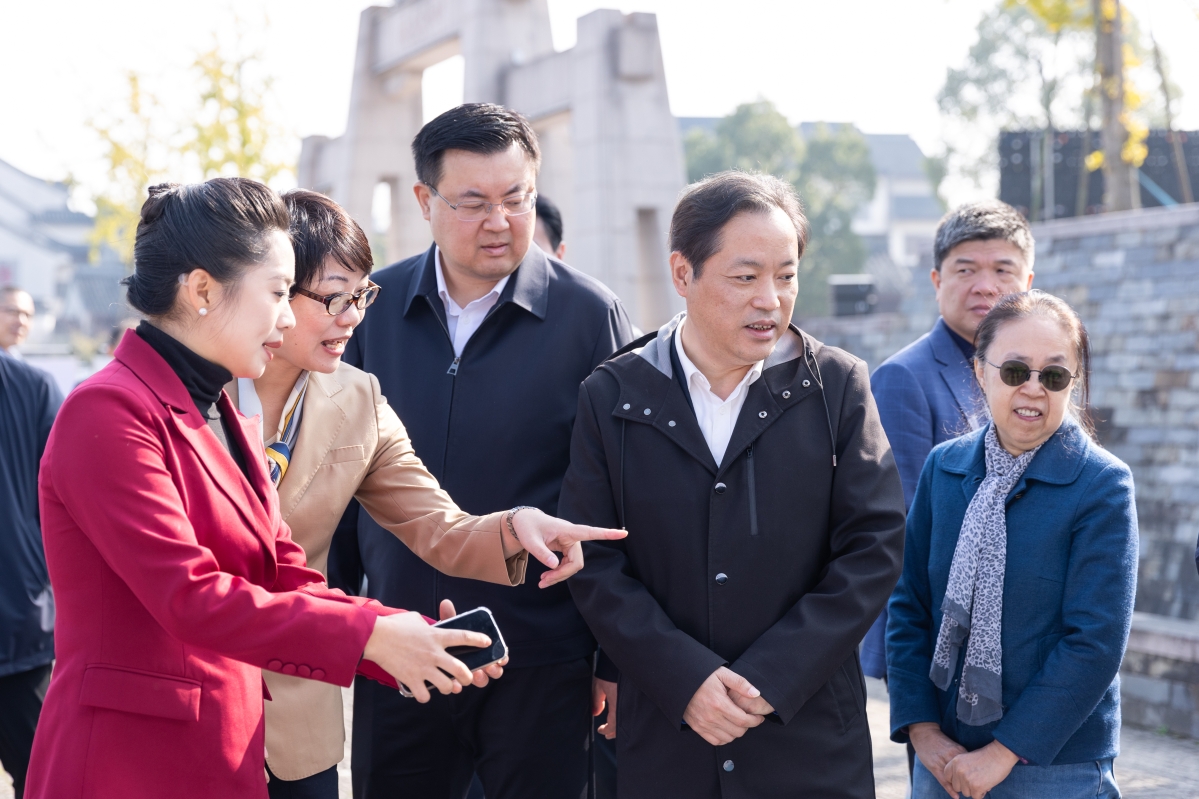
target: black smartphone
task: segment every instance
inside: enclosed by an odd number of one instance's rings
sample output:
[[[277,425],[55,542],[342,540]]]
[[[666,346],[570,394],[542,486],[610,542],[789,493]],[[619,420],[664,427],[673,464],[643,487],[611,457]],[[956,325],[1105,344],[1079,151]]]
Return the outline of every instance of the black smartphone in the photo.
[[[478,607],[432,625],[443,628],[465,630],[482,633],[488,636],[492,642],[489,647],[460,646],[447,648],[447,653],[464,663],[470,670],[474,671],[502,660],[508,655],[508,649],[492,613],[487,607]]]

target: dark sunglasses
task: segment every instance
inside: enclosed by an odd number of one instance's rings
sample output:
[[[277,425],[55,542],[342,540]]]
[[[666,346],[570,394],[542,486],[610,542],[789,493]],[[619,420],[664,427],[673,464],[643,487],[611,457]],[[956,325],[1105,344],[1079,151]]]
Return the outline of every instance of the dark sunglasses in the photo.
[[[1052,365],[1040,370],[1031,369],[1028,365],[1020,361],[1010,360],[998,365],[987,361],[986,363],[998,369],[1002,382],[1008,386],[1017,387],[1026,383],[1034,372],[1039,373],[1039,381],[1048,391],[1057,392],[1064,390],[1069,387],[1071,381],[1079,377],[1062,366]]]
[[[291,298],[298,294],[320,302],[325,305],[328,313],[335,316],[339,315],[348,309],[351,305],[355,305],[359,310],[364,310],[374,302],[382,288],[372,282],[368,286],[353,294],[344,292],[327,295],[320,295],[293,285],[290,290]]]

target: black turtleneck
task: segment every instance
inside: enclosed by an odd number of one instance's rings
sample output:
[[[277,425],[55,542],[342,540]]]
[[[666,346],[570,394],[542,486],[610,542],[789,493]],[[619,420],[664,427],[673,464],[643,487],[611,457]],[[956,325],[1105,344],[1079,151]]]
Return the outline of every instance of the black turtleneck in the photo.
[[[232,373],[223,367],[202,357],[168,334],[146,321],[142,321],[136,329],[137,334],[151,346],[167,363],[180,379],[208,426],[248,479],[245,455],[237,445],[228,419],[224,418],[217,404],[224,386],[232,379]]]
[[[973,343],[946,326],[946,328],[954,342],[962,353],[966,361],[971,362],[975,355],[975,347]]]

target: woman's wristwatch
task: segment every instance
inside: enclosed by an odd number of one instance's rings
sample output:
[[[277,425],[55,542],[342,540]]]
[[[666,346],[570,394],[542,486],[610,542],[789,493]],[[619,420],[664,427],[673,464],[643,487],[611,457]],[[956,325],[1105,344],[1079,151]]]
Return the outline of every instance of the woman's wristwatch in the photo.
[[[523,510],[529,509],[533,509],[533,506],[516,506],[505,513],[503,518],[506,527],[508,531],[517,542],[523,549],[524,545],[520,540],[515,530],[513,521],[517,513]]]

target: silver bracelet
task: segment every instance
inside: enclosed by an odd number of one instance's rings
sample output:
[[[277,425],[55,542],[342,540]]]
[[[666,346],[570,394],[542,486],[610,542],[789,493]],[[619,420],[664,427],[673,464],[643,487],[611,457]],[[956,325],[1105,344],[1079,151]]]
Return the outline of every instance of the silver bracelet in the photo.
[[[516,514],[522,510],[529,509],[533,509],[533,506],[517,506],[505,512],[504,519],[505,523],[508,530],[512,536],[522,547],[524,546],[514,528],[513,520]]]

